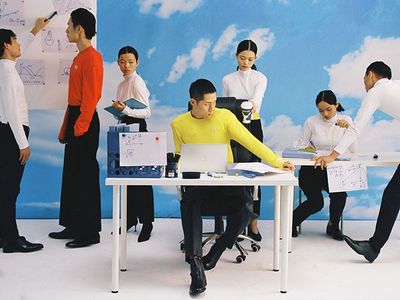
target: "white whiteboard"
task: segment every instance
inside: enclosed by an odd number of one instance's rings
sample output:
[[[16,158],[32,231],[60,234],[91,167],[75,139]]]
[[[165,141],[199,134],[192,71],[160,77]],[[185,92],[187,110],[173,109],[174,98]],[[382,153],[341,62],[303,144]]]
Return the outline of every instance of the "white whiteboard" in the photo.
[[[124,132],[119,134],[120,165],[121,166],[150,166],[167,165],[167,136],[166,132]]]
[[[48,25],[43,31],[38,33],[28,49],[22,49],[22,55],[17,61],[16,67],[20,74],[25,86],[25,92],[28,103],[29,109],[65,109],[67,105],[69,66],[73,59],[77,53],[76,45],[68,43],[65,32],[71,11],[79,7],[83,7],[88,9],[96,16],[97,7],[96,0],[0,0],[0,28],[7,28],[13,30],[17,36],[30,31],[38,17],[47,17],[57,10],[57,14],[53,17]],[[97,44],[95,36],[92,40],[93,47]]]

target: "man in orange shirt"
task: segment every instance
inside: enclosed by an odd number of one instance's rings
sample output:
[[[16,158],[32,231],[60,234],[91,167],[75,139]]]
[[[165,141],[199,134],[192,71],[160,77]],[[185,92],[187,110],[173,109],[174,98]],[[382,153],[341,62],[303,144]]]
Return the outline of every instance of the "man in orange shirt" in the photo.
[[[71,248],[85,247],[100,242],[101,218],[99,174],[99,167],[96,157],[99,141],[99,119],[96,110],[96,106],[101,97],[103,77],[103,66],[101,54],[92,47],[91,40],[95,33],[96,21],[94,15],[84,8],[78,8],[71,13],[66,32],[69,42],[75,43],[79,51],[78,55],[74,59],[70,69],[68,100],[68,106],[58,138],[61,143],[65,144],[65,148],[59,223],[66,228],[59,232],[50,232],[49,237],[57,239],[73,239],[66,243],[66,247]]]

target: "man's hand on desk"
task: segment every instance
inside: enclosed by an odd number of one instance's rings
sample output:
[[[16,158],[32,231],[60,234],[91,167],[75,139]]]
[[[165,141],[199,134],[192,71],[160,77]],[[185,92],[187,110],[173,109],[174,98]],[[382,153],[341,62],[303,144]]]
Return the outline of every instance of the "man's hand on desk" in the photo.
[[[322,170],[330,163],[334,161],[339,155],[339,153],[334,150],[333,150],[330,155],[325,156],[315,157],[312,159],[315,161],[314,168],[321,167]]]
[[[283,169],[289,171],[294,171],[294,167],[292,163],[290,161],[287,161],[283,162]]]

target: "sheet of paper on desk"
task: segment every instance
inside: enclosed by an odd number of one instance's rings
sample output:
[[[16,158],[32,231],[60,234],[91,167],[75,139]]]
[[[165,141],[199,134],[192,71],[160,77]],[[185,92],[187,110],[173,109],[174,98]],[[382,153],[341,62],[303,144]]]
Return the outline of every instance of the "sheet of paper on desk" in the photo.
[[[367,169],[365,165],[361,163],[345,162],[339,162],[332,165],[328,165],[326,169],[327,169],[328,186],[330,192],[342,192],[360,190],[368,189],[367,176]]]
[[[236,163],[233,169],[235,169],[253,172],[265,174],[266,173],[284,173],[285,171],[275,168],[263,163],[257,162],[251,162],[247,163]]]
[[[167,136],[166,132],[124,132],[119,134],[120,165],[121,166],[152,166],[167,165]]]

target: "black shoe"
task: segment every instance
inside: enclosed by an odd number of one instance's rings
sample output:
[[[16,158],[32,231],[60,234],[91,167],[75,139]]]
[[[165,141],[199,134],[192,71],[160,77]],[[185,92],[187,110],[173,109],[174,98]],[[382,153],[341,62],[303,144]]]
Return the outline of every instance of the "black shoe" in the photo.
[[[221,248],[217,245],[219,244],[214,244],[211,248],[207,255],[206,255],[202,257],[202,260],[204,267],[205,270],[209,270],[213,269],[216,265],[223,252],[225,251],[225,248]]]
[[[192,295],[197,295],[204,292],[206,289],[206,277],[204,271],[203,263],[199,257],[195,257],[191,260],[190,264],[191,274],[190,272],[191,278],[191,282],[189,291],[191,296]]]
[[[69,248],[79,248],[86,247],[91,245],[96,244],[100,242],[100,239],[97,235],[96,237],[84,238],[78,238],[72,241],[66,243],[65,246]]]
[[[292,237],[298,237],[299,233],[298,234],[297,226],[294,226],[293,224],[292,229]]]
[[[347,244],[357,253],[364,256],[367,260],[371,263],[376,259],[379,254],[374,251],[370,245],[369,241],[359,241],[353,240],[349,237],[345,235],[344,234],[344,239]]]
[[[55,239],[74,239],[76,237],[70,229],[66,228],[65,229],[59,232],[52,232],[48,234],[49,237]]]
[[[248,227],[247,232],[247,236],[258,242],[260,242],[262,239],[262,237],[259,231],[257,234],[252,231],[250,227]]]
[[[32,243],[26,240],[23,236],[17,238],[14,242],[9,243],[5,241],[4,240],[3,247],[3,252],[5,253],[9,253],[20,252],[25,253],[32,252],[40,250],[44,247],[43,244],[37,243]]]
[[[149,240],[153,227],[152,223],[144,223],[142,227],[141,231],[138,238],[138,242],[141,242]]]
[[[343,239],[343,235],[339,228],[339,227],[336,223],[336,225],[328,223],[327,227],[326,228],[326,234],[330,236],[334,239],[340,241],[344,240]]]

